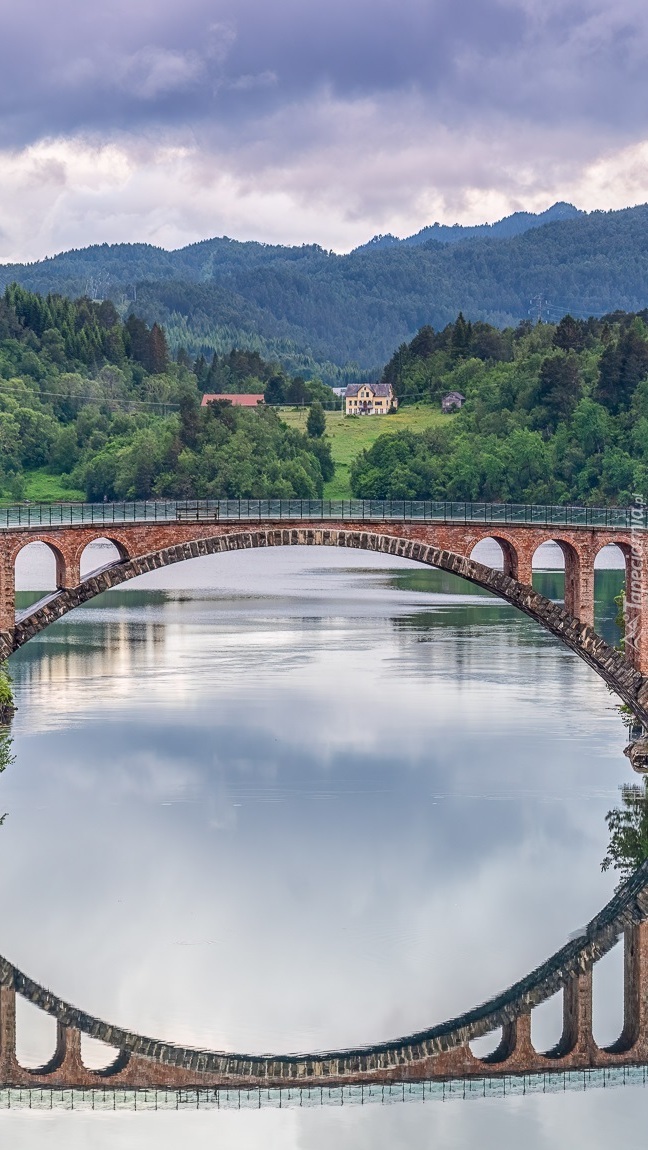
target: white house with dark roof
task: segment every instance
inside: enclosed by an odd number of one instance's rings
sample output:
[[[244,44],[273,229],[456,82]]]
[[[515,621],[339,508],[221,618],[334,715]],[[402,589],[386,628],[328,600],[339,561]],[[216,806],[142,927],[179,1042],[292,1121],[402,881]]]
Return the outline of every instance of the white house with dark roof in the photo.
[[[391,410],[397,410],[398,400],[393,391],[392,385],[388,383],[364,383],[350,385],[345,389],[345,415],[385,415]]]

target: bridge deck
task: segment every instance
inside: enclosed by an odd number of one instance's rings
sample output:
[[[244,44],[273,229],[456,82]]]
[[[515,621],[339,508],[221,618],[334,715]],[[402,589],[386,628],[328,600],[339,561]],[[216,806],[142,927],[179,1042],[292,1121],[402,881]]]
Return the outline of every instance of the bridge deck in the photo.
[[[600,528],[644,531],[648,530],[648,507],[598,507],[506,504],[451,501],[222,499],[218,500],[172,500],[105,503],[55,503],[22,504],[0,508],[0,531],[24,527],[44,527],[133,523],[155,523],[286,520],[297,521],[414,521],[418,522],[533,525],[543,527]]]

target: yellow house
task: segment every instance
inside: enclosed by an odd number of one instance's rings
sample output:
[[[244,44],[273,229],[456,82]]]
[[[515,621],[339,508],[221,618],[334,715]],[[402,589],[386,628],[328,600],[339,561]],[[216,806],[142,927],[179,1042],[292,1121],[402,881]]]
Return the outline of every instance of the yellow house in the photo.
[[[397,408],[398,400],[393,391],[392,385],[387,383],[364,383],[347,386],[345,393],[345,414],[350,415],[360,414],[375,415],[383,415]]]

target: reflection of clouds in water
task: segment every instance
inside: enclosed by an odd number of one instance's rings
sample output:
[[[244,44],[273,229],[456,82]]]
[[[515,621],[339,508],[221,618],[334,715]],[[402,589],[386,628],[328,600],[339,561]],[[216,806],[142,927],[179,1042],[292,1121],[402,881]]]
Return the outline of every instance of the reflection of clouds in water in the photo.
[[[120,1018],[144,1029],[217,1045],[309,1046],[401,1032],[458,1010],[525,972],[584,917],[582,891],[592,888],[592,874],[579,875],[578,896],[548,923],[542,885],[530,893],[521,878],[542,871],[548,884],[563,885],[562,866],[578,876],[580,849],[587,869],[599,829],[573,801],[576,796],[598,811],[602,778],[579,772],[572,745],[546,736],[520,778],[520,765],[509,746],[512,730],[490,736],[487,749],[448,723],[441,731],[421,709],[409,712],[402,727],[381,715],[369,741],[329,744],[327,708],[312,706],[294,732],[292,693],[287,706],[275,697],[273,737],[250,702],[231,711],[227,700],[196,726],[155,708],[105,730],[98,721],[32,742],[39,766],[34,788],[43,799],[57,783],[73,833],[66,850],[58,844],[52,873],[75,873],[75,895],[69,908],[47,898],[41,921],[67,914],[72,932],[82,905],[87,944],[107,931],[99,988],[91,953],[85,953],[86,970],[75,969],[66,994],[79,1000],[79,979],[87,985],[87,995],[110,993],[128,952],[128,999]],[[183,962],[184,978],[170,989],[163,981],[178,942],[218,940]],[[494,941],[474,963],[474,939],[486,935]],[[193,994],[197,986],[205,988],[205,1007],[197,1014]],[[111,1001],[93,1008],[113,1018],[119,1002]],[[544,791],[536,774],[550,746],[553,762],[543,767]],[[78,851],[88,851],[82,875],[73,872]],[[602,884],[595,883],[587,912],[596,910]],[[94,924],[93,891],[103,890]],[[70,981],[64,967],[53,983]],[[55,794],[48,814],[61,805]],[[230,988],[225,1002],[217,987]],[[440,742],[430,744],[430,727]]]
[[[283,552],[263,557],[282,606],[277,614],[267,594],[235,605],[167,598],[161,608],[134,604],[139,622],[129,625],[129,608],[80,611],[16,657],[18,764],[3,780],[12,816],[0,837],[2,949],[18,965],[84,1008],[146,1032],[200,1045],[292,1049],[385,1037],[442,1019],[493,994],[537,964],[604,903],[614,882],[598,872],[605,841],[604,817],[628,768],[620,754],[624,735],[606,691],[587,668],[507,609],[483,605],[485,623],[464,631],[457,608],[436,614],[432,625],[398,589],[392,616],[388,588],[360,582],[344,605],[337,571],[313,576],[320,602],[331,578],[336,615],[304,618],[301,602],[285,609],[292,573],[271,563]],[[318,1146],[334,1136],[344,1145],[404,1145],[438,1130],[449,1145],[489,1144],[472,1103],[465,1116],[455,1108],[387,1111],[278,1117],[263,1112],[256,1126],[206,1117],[232,1144]],[[139,1147],[143,1127],[120,1115],[120,1129]],[[600,1004],[601,1026],[618,1022],[606,1000]],[[167,1118],[157,1126],[159,1147],[170,1129]],[[519,1113],[519,1103],[505,1104],[500,1114]],[[532,1146],[528,1116],[520,1127]],[[374,605],[355,612],[362,595]]]

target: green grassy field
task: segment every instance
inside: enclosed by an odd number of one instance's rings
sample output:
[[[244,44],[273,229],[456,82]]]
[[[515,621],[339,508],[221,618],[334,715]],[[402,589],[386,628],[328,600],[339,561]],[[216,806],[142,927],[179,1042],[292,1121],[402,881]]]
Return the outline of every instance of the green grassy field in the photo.
[[[63,483],[61,476],[51,474],[41,469],[26,473],[25,478],[25,499],[31,502],[78,501],[85,501],[85,493],[81,490],[73,488]],[[5,502],[9,501],[5,498]]]
[[[328,499],[350,498],[350,470],[352,462],[361,451],[371,446],[381,434],[389,434],[406,429],[419,432],[448,421],[451,416],[445,415],[435,407],[418,404],[406,407],[391,416],[370,416],[347,417],[341,412],[326,412],[327,434],[331,442],[332,454],[335,464],[335,476],[324,487],[324,497]],[[305,432],[308,409],[295,408],[281,410],[281,418],[289,425]]]

